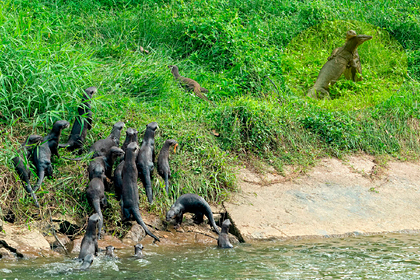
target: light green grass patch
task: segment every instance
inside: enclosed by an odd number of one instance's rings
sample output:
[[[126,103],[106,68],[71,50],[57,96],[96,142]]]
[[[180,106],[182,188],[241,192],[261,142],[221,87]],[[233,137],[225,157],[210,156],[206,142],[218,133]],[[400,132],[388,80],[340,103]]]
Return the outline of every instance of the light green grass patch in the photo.
[[[349,21],[337,20],[335,21],[327,21],[303,31],[290,42],[285,50],[282,64],[286,83],[295,94],[302,97],[306,96],[308,89],[313,86],[321,69],[334,49],[344,45],[347,30],[355,30],[357,34],[363,34],[373,36],[373,38],[359,46],[358,50],[362,66],[362,74],[363,80],[358,82],[349,81],[342,75],[335,85],[330,87],[330,94],[331,100],[309,100],[324,108],[335,110],[355,110],[378,104],[393,95],[402,84],[407,72],[407,56],[402,46],[385,30],[370,24],[356,21]]]

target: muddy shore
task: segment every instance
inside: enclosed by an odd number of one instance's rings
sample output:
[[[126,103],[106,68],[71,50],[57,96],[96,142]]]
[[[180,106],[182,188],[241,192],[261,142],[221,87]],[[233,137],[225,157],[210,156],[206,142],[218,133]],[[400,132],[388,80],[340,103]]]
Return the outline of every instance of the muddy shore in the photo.
[[[217,220],[229,217],[233,223],[231,241],[253,242],[268,239],[323,238],[353,235],[370,235],[389,232],[420,231],[420,163],[389,161],[386,166],[377,166],[373,157],[367,156],[354,156],[342,161],[334,158],[322,159],[317,166],[304,174],[299,174],[290,169],[282,176],[269,166],[258,172],[245,168],[239,170],[237,178],[240,188],[238,192],[233,194],[229,201],[217,206],[211,206]],[[0,257],[5,258],[34,257],[44,257],[67,253],[71,255],[77,255],[82,237],[79,235],[71,240],[65,235],[58,232],[54,237],[50,230],[38,225],[16,225],[3,223],[0,235]],[[213,232],[208,224],[194,225],[191,215],[187,215],[180,229],[176,229],[163,223],[157,216],[142,214],[145,221],[161,239],[159,246],[181,246],[193,243],[217,245],[217,234]],[[154,240],[145,234],[142,228],[133,221],[131,229],[122,240],[107,234],[104,239],[99,241],[100,249],[112,244],[117,249],[132,248],[135,243],[151,244]]]

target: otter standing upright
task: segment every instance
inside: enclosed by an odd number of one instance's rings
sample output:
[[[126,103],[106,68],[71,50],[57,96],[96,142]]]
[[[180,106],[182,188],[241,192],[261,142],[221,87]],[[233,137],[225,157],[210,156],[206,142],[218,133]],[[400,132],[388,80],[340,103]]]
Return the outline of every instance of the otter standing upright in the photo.
[[[209,205],[203,198],[195,194],[188,193],[181,195],[171,207],[169,211],[167,212],[166,217],[166,221],[170,221],[171,219],[175,219],[177,227],[182,223],[183,214],[187,212],[194,213],[195,215],[195,222],[199,223],[203,222],[203,214],[208,218],[210,223],[218,234],[220,234],[220,232],[214,221],[213,214]]]
[[[158,174],[164,179],[166,192],[169,193],[169,178],[171,177],[171,173],[169,165],[169,150],[170,146],[174,145],[174,153],[176,152],[176,148],[178,144],[175,140],[171,139],[167,139],[169,140],[166,140],[161,150],[160,151],[157,164]]]
[[[151,178],[154,167],[155,156],[154,147],[154,142],[155,132],[158,127],[157,122],[151,122],[146,126],[146,130],[143,139],[137,159],[138,176],[139,176],[141,180],[146,191],[147,198],[149,203],[152,204],[153,202],[153,196]]]
[[[155,239],[155,240],[160,241],[158,237],[157,237],[152,233],[150,231],[142,220],[139,209],[139,197],[137,183],[138,174],[137,173],[136,162],[136,158],[138,154],[139,150],[137,143],[133,142],[127,146],[125,157],[125,160],[122,172],[122,176],[123,180],[122,182],[121,197],[121,206],[124,218],[129,219],[131,215],[133,215],[138,224],[142,226],[146,233]]]
[[[117,166],[114,171],[114,183],[115,195],[118,201],[121,197],[122,181],[122,171],[124,164],[124,160],[122,160]],[[126,132],[126,138],[122,146],[122,150],[125,152],[127,148],[128,145],[133,142],[137,143],[138,141],[138,132],[137,130],[132,128],[128,128]]]
[[[92,126],[92,113],[91,108],[90,101],[92,97],[97,91],[96,87],[91,87],[85,89],[85,93],[82,97],[82,104],[78,108],[78,114],[79,114],[76,118],[67,142],[66,144],[60,144],[58,148],[66,148],[71,151],[78,149],[81,151],[87,135],[87,130],[90,130]]]
[[[97,224],[100,220],[99,214],[94,214],[89,217],[87,229],[86,232],[82,240],[81,245],[80,253],[78,258],[83,261],[81,269],[86,269],[90,266],[93,261],[93,256],[96,256],[99,250],[98,248],[96,228]]]
[[[86,190],[87,197],[89,202],[94,208],[95,212],[99,215],[100,218],[98,228],[98,239],[101,239],[103,223],[103,217],[101,209],[101,205],[103,207],[107,206],[107,200],[104,193],[104,185],[103,181],[105,177],[105,176],[97,178],[99,177],[97,177],[93,178],[89,183],[88,187]]]
[[[233,246],[230,242],[228,233],[229,231],[229,227],[231,224],[230,219],[227,219],[223,221],[222,226],[222,230],[220,234],[219,235],[217,245],[218,243],[218,247],[223,248],[233,248]]]

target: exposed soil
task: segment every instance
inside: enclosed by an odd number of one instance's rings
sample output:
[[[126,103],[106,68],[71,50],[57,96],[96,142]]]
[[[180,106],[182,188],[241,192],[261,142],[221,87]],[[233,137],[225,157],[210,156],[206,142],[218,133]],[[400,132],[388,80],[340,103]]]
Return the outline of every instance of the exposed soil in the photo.
[[[245,241],[265,239],[280,239],[310,237],[325,237],[354,234],[372,234],[376,233],[420,230],[420,164],[407,162],[389,162],[386,167],[377,166],[373,157],[367,156],[354,156],[345,161],[332,158],[322,159],[318,165],[305,174],[297,176],[288,175],[284,177],[276,173],[274,169],[268,167],[263,174],[257,173],[249,169],[240,170],[238,176],[240,191],[233,196],[230,202],[224,204],[229,216]]]

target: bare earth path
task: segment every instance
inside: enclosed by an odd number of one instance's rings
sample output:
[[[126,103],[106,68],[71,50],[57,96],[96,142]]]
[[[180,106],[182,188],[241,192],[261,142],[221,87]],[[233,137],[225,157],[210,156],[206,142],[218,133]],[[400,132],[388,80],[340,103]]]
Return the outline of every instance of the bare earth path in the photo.
[[[352,234],[370,234],[382,232],[391,232],[407,230],[420,230],[420,164],[405,162],[390,162],[387,169],[379,176],[370,176],[377,168],[372,158],[366,156],[360,157],[351,157],[347,162],[336,159],[324,159],[305,175],[289,180],[277,174],[272,170],[263,175],[259,175],[246,169],[241,169],[238,177],[241,190],[235,194],[230,202],[225,204],[226,209],[245,241],[249,241],[257,239],[282,239],[289,238],[329,236]]]

